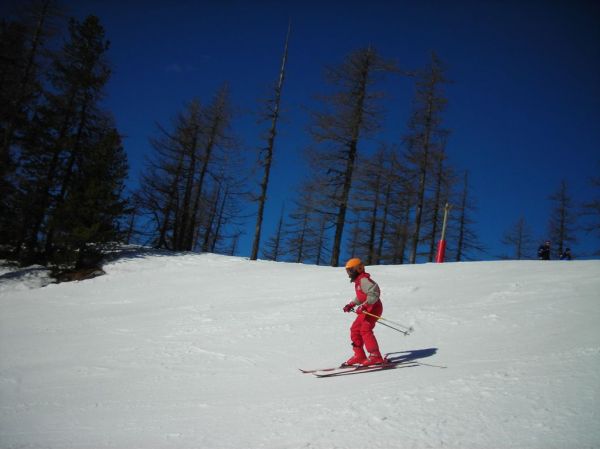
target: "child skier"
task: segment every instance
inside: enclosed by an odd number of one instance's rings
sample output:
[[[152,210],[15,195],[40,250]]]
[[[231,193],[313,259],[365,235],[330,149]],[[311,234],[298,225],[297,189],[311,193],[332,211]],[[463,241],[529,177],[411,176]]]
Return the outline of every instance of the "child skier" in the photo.
[[[351,258],[346,264],[346,270],[351,282],[354,283],[356,296],[351,302],[344,306],[343,311],[347,313],[353,311],[357,305],[357,316],[350,328],[350,336],[354,352],[354,356],[346,361],[344,365],[360,365],[367,366],[379,364],[384,362],[379,349],[378,343],[373,333],[373,330],[378,318],[371,315],[381,316],[383,309],[382,303],[380,299],[380,287],[370,278],[370,274],[365,272],[363,262],[358,258]],[[364,345],[369,354],[368,359],[363,348]],[[367,311],[369,314],[362,313]]]

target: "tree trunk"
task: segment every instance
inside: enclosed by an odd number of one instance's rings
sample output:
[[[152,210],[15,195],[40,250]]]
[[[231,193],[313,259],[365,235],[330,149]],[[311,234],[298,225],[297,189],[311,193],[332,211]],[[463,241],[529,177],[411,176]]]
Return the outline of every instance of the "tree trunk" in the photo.
[[[285,69],[286,65],[290,32],[290,27],[289,25],[285,43],[278,83],[275,91],[275,95],[273,109],[271,117],[271,127],[269,132],[268,143],[264,163],[264,172],[262,181],[260,185],[260,195],[258,199],[258,207],[257,218],[255,227],[255,231],[250,260],[257,260],[258,256],[262,226],[265,205],[267,198],[267,192],[273,156],[275,138],[277,131],[277,122],[279,117],[280,109],[281,96],[285,74]]]

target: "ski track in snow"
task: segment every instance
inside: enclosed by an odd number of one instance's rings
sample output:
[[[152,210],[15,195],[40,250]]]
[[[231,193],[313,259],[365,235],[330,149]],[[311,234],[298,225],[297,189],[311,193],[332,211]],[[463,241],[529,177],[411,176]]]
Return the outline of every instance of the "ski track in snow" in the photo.
[[[422,366],[322,379],[296,370],[337,365],[351,353],[347,331],[354,316],[340,311],[353,294],[343,269],[258,261],[212,255],[183,254],[139,254],[115,260],[104,267],[107,275],[87,281],[36,287],[31,277],[4,276],[0,282],[0,448],[308,448],[315,449],[394,448],[600,448],[600,262],[491,262],[368,267],[383,290],[384,316],[416,329],[408,338],[380,325],[375,329],[383,352],[421,355]]]

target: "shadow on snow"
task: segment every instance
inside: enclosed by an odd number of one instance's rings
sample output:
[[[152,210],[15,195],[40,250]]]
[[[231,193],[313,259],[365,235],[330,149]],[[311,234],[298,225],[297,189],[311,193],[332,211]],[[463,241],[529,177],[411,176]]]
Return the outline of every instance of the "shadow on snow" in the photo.
[[[436,348],[429,348],[425,349],[408,350],[399,352],[394,352],[386,354],[386,358],[391,362],[396,363],[404,362],[417,361],[424,358],[430,357],[436,354],[438,349]]]

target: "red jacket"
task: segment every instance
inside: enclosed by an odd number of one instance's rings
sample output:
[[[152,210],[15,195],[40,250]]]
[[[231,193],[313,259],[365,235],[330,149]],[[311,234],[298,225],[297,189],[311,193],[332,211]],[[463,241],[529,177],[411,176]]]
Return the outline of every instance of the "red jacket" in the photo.
[[[363,272],[354,280],[356,297],[354,301],[357,304],[361,305],[366,303],[366,304],[370,305],[374,304],[380,300],[380,289],[377,283],[370,279],[370,273]]]

